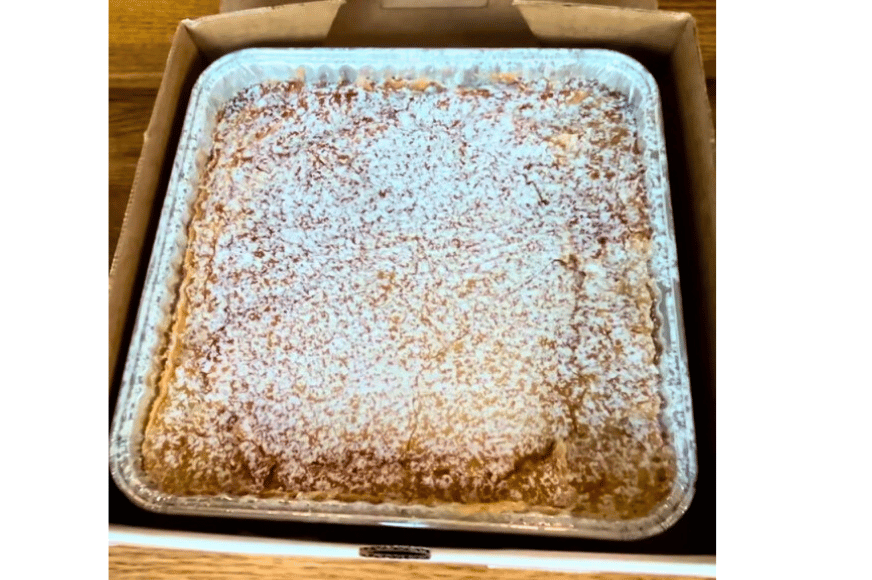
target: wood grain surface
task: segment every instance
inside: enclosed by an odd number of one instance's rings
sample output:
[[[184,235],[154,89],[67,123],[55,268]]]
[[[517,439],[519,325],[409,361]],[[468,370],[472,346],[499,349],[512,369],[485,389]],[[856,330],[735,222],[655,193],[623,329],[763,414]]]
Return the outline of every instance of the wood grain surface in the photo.
[[[243,579],[264,580],[268,579],[331,580],[396,580],[400,579],[429,580],[693,580],[702,580],[698,577],[600,573],[569,573],[503,569],[418,562],[375,560],[371,561],[223,554],[126,546],[109,547],[109,577],[114,580],[148,579],[153,580],[234,580]]]
[[[219,12],[219,0],[109,0],[109,81],[110,91],[117,88],[158,88],[174,32],[181,20],[215,14]]]
[[[114,253],[136,165],[174,32],[180,20],[218,13],[219,0],[109,0],[109,262]],[[573,574],[531,571],[501,570],[478,567],[391,561],[373,561],[369,562],[205,553],[124,546],[109,547],[109,572],[112,579],[236,579],[299,578],[304,580],[317,578],[327,580],[351,578],[366,580],[385,579],[497,580],[560,579],[596,580],[671,580],[665,576],[645,576],[621,574]],[[660,0],[661,9],[691,13],[697,20],[708,82],[709,96],[713,112],[715,108],[715,0]]]

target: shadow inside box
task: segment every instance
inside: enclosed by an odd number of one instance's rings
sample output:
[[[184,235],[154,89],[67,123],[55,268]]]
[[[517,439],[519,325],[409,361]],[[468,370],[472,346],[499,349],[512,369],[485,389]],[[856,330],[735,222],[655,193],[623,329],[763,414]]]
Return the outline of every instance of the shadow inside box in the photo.
[[[714,555],[714,546],[705,541],[705,534],[696,529],[694,521],[699,518],[690,511],[673,527],[660,535],[648,539],[628,542],[620,542],[526,535],[460,532],[386,526],[364,526],[185,516],[177,516],[147,512],[132,504],[110,478],[109,509],[109,524],[179,532],[212,534],[359,545],[396,545],[432,548],[475,549],[504,549],[581,552],[624,553],[659,555]]]

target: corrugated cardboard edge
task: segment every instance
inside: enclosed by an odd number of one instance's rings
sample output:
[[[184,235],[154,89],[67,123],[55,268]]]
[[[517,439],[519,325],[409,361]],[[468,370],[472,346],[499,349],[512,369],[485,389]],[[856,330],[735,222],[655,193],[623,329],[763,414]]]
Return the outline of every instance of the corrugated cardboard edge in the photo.
[[[693,202],[695,220],[698,263],[696,270],[702,274],[700,292],[703,297],[704,318],[707,322],[706,357],[708,361],[708,382],[714,389],[716,369],[716,183],[715,136],[712,112],[707,90],[702,56],[695,19],[691,15],[683,31],[679,46],[672,53],[672,67],[676,75],[676,85],[688,88],[680,96],[679,109],[685,135],[689,136],[685,143],[685,156],[689,161],[688,165],[694,169],[690,174],[694,195],[690,196]]]
[[[220,0],[219,5],[219,12],[223,13],[264,8],[272,8],[292,4],[298,4],[310,2],[312,0]]]
[[[221,0],[219,4],[219,11],[222,13],[266,7],[273,7],[293,3],[286,0]],[[658,8],[658,0],[564,0],[565,4],[607,5],[616,7],[635,8],[654,10]],[[435,2],[444,2],[446,9],[454,8],[458,6],[450,0],[421,0],[422,7],[436,7]],[[416,4],[416,0],[405,0],[411,9]],[[384,0],[382,0],[382,7],[390,8]],[[480,0],[489,4],[493,0]]]
[[[658,9],[658,0],[561,0],[560,3],[570,5],[586,5],[591,6],[595,5],[622,8],[656,10]]]
[[[132,227],[132,222],[149,219],[155,199],[174,119],[180,106],[181,91],[193,66],[205,56],[212,58],[254,42],[267,43],[293,34],[301,42],[318,42],[326,38],[338,10],[345,0],[318,0],[273,8],[265,8],[229,15],[217,15],[182,21],[176,29],[148,127],[144,136],[142,152],[138,161],[119,237],[109,273],[109,386],[110,392],[117,366],[120,348],[130,308],[134,303],[132,292],[138,268],[134,267],[122,268],[121,265],[138,263],[143,254],[147,227]],[[233,18],[235,34],[219,38],[215,26],[229,18]],[[273,16],[264,24],[263,14],[268,12]]]

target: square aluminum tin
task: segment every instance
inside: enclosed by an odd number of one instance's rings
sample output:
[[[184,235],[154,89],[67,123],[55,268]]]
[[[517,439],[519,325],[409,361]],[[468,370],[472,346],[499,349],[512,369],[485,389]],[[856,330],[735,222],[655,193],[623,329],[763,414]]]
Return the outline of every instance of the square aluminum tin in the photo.
[[[680,300],[678,272],[659,93],[653,77],[637,61],[611,50],[581,49],[314,49],[250,49],[234,52],[216,61],[203,72],[193,89],[160,221],[121,385],[110,440],[110,470],[118,487],[138,506],[156,512],[190,515],[414,527],[487,532],[560,535],[603,539],[630,540],[652,536],[670,527],[686,510],[692,499],[696,477],[696,449]],[[488,79],[492,73],[511,73],[534,79],[564,75],[586,76],[626,95],[635,112],[648,189],[653,235],[652,277],[657,283],[660,323],[662,420],[675,454],[677,468],[671,494],[647,516],[629,520],[610,520],[532,513],[511,513],[464,515],[434,506],[222,496],[177,496],[160,493],[141,470],[140,444],[160,368],[157,354],[166,334],[181,276],[181,267],[198,185],[211,145],[216,116],[226,101],[245,88],[266,81],[292,80],[302,66],[307,82],[335,82],[362,74],[375,81],[390,75],[411,79],[424,75],[449,87],[463,83],[470,75]]]

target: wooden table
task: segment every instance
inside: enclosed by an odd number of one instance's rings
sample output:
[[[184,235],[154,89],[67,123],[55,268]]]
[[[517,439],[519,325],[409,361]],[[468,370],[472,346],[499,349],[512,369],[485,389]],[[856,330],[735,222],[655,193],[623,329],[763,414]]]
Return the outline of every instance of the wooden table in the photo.
[[[174,31],[181,20],[218,13],[220,0],[110,0],[109,7],[109,262],[114,253],[136,165]],[[512,580],[572,578],[590,580],[643,580],[637,575],[568,574],[495,570],[483,568],[417,563],[380,562],[376,561],[366,563],[234,555],[219,556],[204,553],[116,546],[109,549],[109,567],[112,578],[291,578],[356,578],[379,579],[420,578]],[[660,0],[660,7],[665,10],[689,12],[697,19],[711,105],[715,110],[715,0]]]
[[[707,580],[700,577],[601,573],[574,573],[515,570],[498,570],[487,567],[390,561],[331,560],[308,558],[288,558],[234,554],[209,554],[197,552],[118,546],[109,549],[109,570],[111,579],[187,580],[191,578],[233,580],[295,579],[304,580],[548,580]]]

